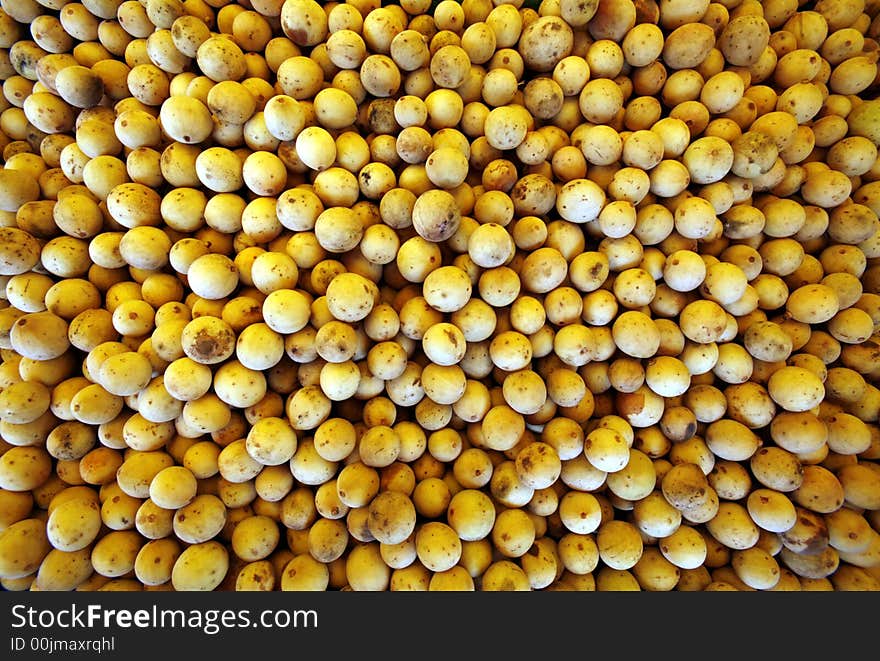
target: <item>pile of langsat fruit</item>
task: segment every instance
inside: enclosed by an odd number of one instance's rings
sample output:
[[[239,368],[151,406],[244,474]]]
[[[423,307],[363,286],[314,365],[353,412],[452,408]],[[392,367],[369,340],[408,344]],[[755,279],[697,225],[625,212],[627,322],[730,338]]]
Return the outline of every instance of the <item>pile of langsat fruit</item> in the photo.
[[[0,0],[2,166],[0,173],[0,578],[6,590],[880,590],[880,99],[880,0],[400,0],[346,0]]]

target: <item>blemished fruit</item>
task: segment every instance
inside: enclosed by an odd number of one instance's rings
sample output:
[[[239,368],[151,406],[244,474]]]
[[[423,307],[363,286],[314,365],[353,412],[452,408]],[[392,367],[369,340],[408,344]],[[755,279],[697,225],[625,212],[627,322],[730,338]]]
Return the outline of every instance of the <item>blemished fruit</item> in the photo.
[[[313,0],[91,2],[4,3],[0,18],[0,575],[4,589],[125,589],[214,590],[703,590],[880,589],[880,87],[880,2],[495,1],[317,2]]]

